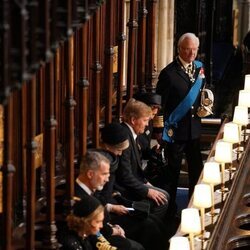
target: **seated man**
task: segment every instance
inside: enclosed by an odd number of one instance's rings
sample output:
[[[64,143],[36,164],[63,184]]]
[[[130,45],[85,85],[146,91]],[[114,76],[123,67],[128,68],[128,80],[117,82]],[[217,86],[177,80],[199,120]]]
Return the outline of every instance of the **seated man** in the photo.
[[[144,103],[150,107],[152,111],[152,116],[149,122],[149,124],[145,129],[144,133],[138,135],[137,141],[140,146],[140,149],[142,157],[142,166],[145,175],[149,182],[154,185],[168,191],[168,181],[169,175],[167,172],[167,162],[164,155],[164,144],[162,140],[163,119],[161,124],[159,116],[158,116],[156,121],[154,118],[158,113],[161,107],[161,96],[155,93],[147,92],[145,93],[138,93],[134,95],[135,99]],[[152,148],[151,143],[152,137],[154,137],[156,143],[155,144]],[[154,128],[154,123],[157,122],[157,127]]]
[[[152,153],[152,150],[155,150],[155,151],[159,149],[160,145],[156,144],[153,149],[151,149],[151,142],[153,131],[153,120],[156,115],[161,107],[161,96],[155,93],[151,93],[147,92],[148,93],[138,93],[134,95],[134,98],[138,101],[140,101],[144,103],[150,107],[152,111],[152,116],[149,122],[148,126],[146,126],[144,133],[138,135],[138,142],[140,146],[142,154],[142,158],[145,159],[149,159]]]
[[[114,185],[116,177],[116,172],[119,165],[119,158],[118,156],[122,154],[123,150],[127,149],[129,146],[127,130],[121,124],[114,122],[106,125],[101,131],[102,145],[102,149],[98,149],[98,151],[107,157],[110,161],[110,177],[108,182],[104,186],[102,190],[96,191],[94,195],[99,199],[109,212],[111,224],[119,224],[124,228],[126,236],[137,241],[143,245],[146,250],[156,249],[160,250],[166,249],[167,237],[163,223],[153,215],[149,214],[149,202],[133,201],[126,199],[114,189]]]
[[[119,166],[116,173],[117,181],[117,187],[124,196],[129,199],[134,200],[149,200],[151,207],[151,212],[156,215],[161,219],[165,219],[167,211],[168,205],[169,196],[167,192],[154,186],[149,183],[145,177],[143,172],[141,158],[138,146],[136,139],[138,135],[143,133],[152,115],[151,108],[144,103],[137,101],[134,99],[130,99],[126,105],[124,109],[123,116],[123,125],[127,132],[129,140],[129,147],[124,150],[120,158]]]
[[[82,199],[89,195],[93,195],[96,190],[102,190],[105,184],[109,181],[110,171],[110,161],[106,157],[99,153],[95,151],[89,151],[83,158],[80,165],[80,172],[76,180],[75,191],[76,198]],[[132,246],[128,249],[135,250],[142,250],[144,249],[142,245],[130,239],[126,238],[124,230],[118,225],[114,225],[110,224],[108,218],[107,213],[105,213],[104,223],[101,232],[104,236],[111,244],[111,245],[115,246],[119,249],[123,249],[128,244]]]

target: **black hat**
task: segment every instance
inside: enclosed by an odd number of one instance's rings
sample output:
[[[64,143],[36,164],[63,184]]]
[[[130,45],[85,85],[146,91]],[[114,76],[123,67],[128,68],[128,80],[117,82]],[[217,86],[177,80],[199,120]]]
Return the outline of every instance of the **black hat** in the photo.
[[[152,105],[161,106],[161,96],[155,93],[151,93],[147,92],[145,93],[138,93],[134,95],[134,98],[139,101],[143,102],[149,106],[154,106]]]
[[[128,134],[126,130],[120,123],[116,122],[113,122],[105,126],[101,129],[101,137],[103,142],[110,145],[114,146],[120,144],[127,144],[123,146],[129,147],[128,146]]]
[[[86,217],[92,213],[97,209],[97,207],[101,205],[100,201],[94,197],[90,195],[88,195],[75,203],[73,207],[73,214],[78,217]]]

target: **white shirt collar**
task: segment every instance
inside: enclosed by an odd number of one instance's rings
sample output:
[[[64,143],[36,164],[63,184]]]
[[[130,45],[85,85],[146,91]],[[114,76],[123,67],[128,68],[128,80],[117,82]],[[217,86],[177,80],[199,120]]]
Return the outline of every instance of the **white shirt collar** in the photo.
[[[133,128],[126,122],[124,123],[127,125],[131,132],[133,136],[134,140],[136,140],[137,136],[137,134],[135,133]]]
[[[186,68],[187,68],[190,63],[185,62],[179,55],[178,57],[185,69]]]
[[[93,193],[91,189],[90,191],[90,188],[85,185],[84,183],[79,180],[79,177],[78,179],[77,177],[76,182],[86,193],[87,191],[87,194],[91,195]]]

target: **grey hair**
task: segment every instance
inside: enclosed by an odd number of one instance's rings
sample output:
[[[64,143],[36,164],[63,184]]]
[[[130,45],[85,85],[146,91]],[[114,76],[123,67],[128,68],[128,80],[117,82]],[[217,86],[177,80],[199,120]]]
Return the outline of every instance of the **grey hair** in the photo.
[[[199,38],[193,33],[186,33],[184,34],[180,37],[178,41],[177,46],[179,48],[181,44],[183,41],[183,40],[188,39],[190,39],[196,42],[197,43],[197,47],[199,47]]]
[[[99,169],[101,162],[103,162],[109,164],[111,164],[110,163],[109,159],[102,154],[96,151],[92,150],[91,150],[87,152],[85,156],[84,155],[81,161],[80,168],[80,172],[83,173],[89,170],[94,170],[94,171]]]

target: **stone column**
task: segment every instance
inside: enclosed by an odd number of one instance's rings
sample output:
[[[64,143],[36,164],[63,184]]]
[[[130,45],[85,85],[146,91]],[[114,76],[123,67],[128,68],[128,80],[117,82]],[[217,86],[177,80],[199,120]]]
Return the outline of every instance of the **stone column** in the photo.
[[[158,19],[158,25],[157,30],[158,28],[157,51],[157,71],[160,72],[160,70],[173,60],[173,53],[174,31],[174,0],[169,0],[167,1],[163,0],[159,0]]]

